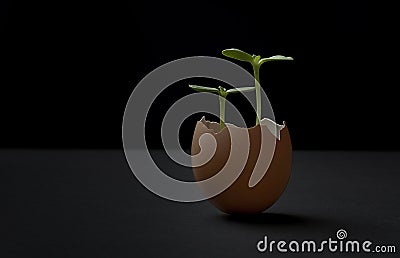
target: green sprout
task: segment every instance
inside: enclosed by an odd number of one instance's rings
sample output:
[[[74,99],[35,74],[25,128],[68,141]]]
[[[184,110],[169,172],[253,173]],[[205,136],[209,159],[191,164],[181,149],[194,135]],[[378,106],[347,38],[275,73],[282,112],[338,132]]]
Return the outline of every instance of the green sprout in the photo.
[[[256,121],[256,125],[260,124],[261,112],[261,88],[260,84],[259,71],[262,64],[268,62],[274,61],[278,61],[293,60],[293,57],[286,57],[281,55],[277,55],[266,58],[262,58],[258,55],[251,55],[241,50],[232,48],[233,49],[227,49],[222,51],[222,54],[226,56],[240,61],[244,61],[249,62],[252,66],[255,79],[256,101],[256,115],[257,113]]]
[[[225,107],[227,95],[230,93],[234,93],[245,92],[251,91],[255,89],[255,87],[249,87],[233,88],[228,90],[223,87],[219,86],[218,88],[207,87],[195,85],[189,85],[189,87],[199,92],[217,93],[219,95],[220,115],[220,130],[222,130],[225,126]]]

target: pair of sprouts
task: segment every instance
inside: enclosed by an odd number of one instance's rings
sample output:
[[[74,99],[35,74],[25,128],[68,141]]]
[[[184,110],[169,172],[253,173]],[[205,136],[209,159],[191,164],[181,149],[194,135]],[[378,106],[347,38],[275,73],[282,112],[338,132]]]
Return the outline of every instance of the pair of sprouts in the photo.
[[[229,89],[228,90],[220,86],[218,88],[208,87],[196,85],[189,85],[189,87],[195,90],[200,92],[204,92],[215,93],[219,95],[220,111],[220,129],[222,130],[225,126],[225,106],[227,95],[231,93],[247,92],[255,90],[256,92],[256,125],[259,125],[261,117],[261,88],[260,84],[259,71],[262,64],[273,61],[278,61],[293,60],[293,57],[286,57],[281,55],[277,55],[266,58],[262,58],[258,55],[251,55],[245,52],[238,49],[227,49],[222,51],[222,54],[227,57],[241,61],[247,62],[252,65],[255,82],[255,86],[249,87],[244,87]]]

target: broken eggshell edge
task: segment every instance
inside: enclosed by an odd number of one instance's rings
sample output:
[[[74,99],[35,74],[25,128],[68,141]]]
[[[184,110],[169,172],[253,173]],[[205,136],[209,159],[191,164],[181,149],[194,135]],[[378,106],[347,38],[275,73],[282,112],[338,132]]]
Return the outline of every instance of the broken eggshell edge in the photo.
[[[196,181],[202,181],[208,179],[217,174],[226,165],[231,151],[231,141],[241,141],[245,142],[249,140],[249,145],[247,150],[232,150],[232,155],[247,155],[248,150],[248,158],[240,175],[234,183],[229,186],[226,190],[211,198],[209,200],[215,207],[224,212],[230,214],[250,214],[259,213],[265,210],[274,204],[285,190],[290,176],[292,160],[292,147],[289,132],[285,123],[278,125],[274,121],[267,119],[261,120],[260,124],[250,128],[243,128],[227,123],[225,128],[220,131],[218,123],[208,121],[203,117],[196,125],[193,136],[191,151],[192,156],[200,153],[199,139],[203,134],[210,133],[215,139],[217,144],[215,152],[211,159],[206,164],[197,167],[193,167],[194,176]],[[258,173],[263,175],[255,185],[248,186],[252,175]],[[202,185],[201,189],[206,195],[216,189],[208,189],[206,185]],[[229,159],[231,163],[243,159],[234,157]],[[243,139],[243,131],[247,131],[248,139]],[[234,167],[243,167],[243,164],[228,164]],[[272,155],[272,159],[268,163],[268,158]],[[257,162],[259,155],[261,160]],[[264,161],[262,157],[266,157]]]

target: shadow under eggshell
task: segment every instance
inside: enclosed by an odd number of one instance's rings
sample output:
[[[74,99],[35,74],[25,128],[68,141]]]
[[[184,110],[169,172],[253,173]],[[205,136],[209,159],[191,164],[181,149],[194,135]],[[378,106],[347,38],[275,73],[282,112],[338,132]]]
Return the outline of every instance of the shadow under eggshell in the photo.
[[[220,171],[227,163],[231,150],[231,140],[245,142],[249,140],[248,156],[246,164],[238,164],[238,167],[244,167],[240,175],[234,183],[221,193],[208,200],[216,207],[223,212],[230,214],[247,214],[260,213],[274,204],[281,195],[286,187],[290,176],[292,159],[292,147],[289,132],[287,127],[280,128],[280,138],[279,140],[269,131],[259,125],[251,128],[241,128],[234,126],[219,131],[219,123],[206,121],[204,118],[197,122],[193,137],[191,151],[193,155],[199,154],[201,150],[199,144],[199,140],[202,135],[206,133],[212,134],[215,138],[217,144],[214,156],[204,165],[197,167],[193,167],[194,176],[197,181],[201,181],[212,177]],[[249,187],[249,180],[254,171],[260,151],[262,151],[261,159],[267,155],[273,155],[271,162],[259,162],[257,165],[257,170],[261,169],[264,175],[258,183],[253,187]],[[215,189],[209,189],[205,186],[202,186],[202,191],[206,194]],[[272,148],[273,153],[267,154],[271,150],[271,141],[275,141],[275,148]],[[237,162],[244,159],[232,159],[228,162]],[[243,132],[246,132],[246,139],[237,139],[243,137]],[[263,148],[261,148],[261,133],[263,138]],[[234,132],[242,132],[238,135]]]

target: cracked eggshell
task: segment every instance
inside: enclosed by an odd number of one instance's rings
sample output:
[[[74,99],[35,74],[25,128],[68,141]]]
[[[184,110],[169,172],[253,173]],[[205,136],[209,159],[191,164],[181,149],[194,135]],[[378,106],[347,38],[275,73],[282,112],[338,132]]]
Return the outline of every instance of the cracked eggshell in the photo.
[[[272,120],[263,119],[260,125],[250,128],[242,128],[227,124],[229,129],[225,128],[219,132],[219,123],[206,121],[203,117],[196,125],[193,137],[191,150],[192,156],[200,153],[199,139],[203,134],[208,133],[212,134],[215,138],[217,144],[214,156],[204,165],[197,167],[193,167],[194,176],[197,181],[201,181],[209,178],[215,175],[225,166],[232,151],[233,155],[245,155],[247,151],[236,150],[231,150],[232,141],[240,141],[247,142],[247,139],[238,139],[243,137],[243,130],[247,131],[249,139],[248,158],[245,164],[229,164],[235,167],[244,167],[240,175],[235,182],[222,192],[209,200],[215,207],[224,212],[230,214],[245,214],[260,213],[274,204],[282,194],[288,182],[290,175],[292,159],[292,147],[288,129],[285,125],[281,126],[276,124]],[[203,185],[201,190],[206,193],[212,190]],[[237,162],[244,159],[234,157],[229,162]],[[264,162],[263,157],[267,160],[270,155],[273,155],[272,160]],[[261,146],[261,133],[263,136],[263,146]],[[271,130],[271,125],[276,128],[278,130]],[[273,148],[273,142],[270,141],[275,141],[275,148]],[[259,155],[261,160],[257,162]],[[259,177],[256,181],[254,177]],[[255,185],[251,187],[248,185]]]

